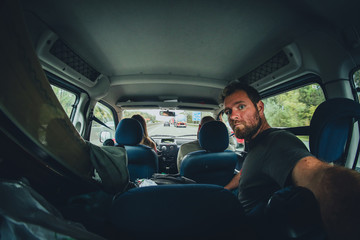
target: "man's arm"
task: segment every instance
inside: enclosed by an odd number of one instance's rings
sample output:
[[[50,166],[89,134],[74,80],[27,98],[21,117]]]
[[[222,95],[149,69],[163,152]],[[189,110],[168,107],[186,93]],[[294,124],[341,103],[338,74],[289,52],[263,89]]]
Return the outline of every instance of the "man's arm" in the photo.
[[[329,165],[313,157],[305,157],[298,162],[294,168],[292,174],[292,178],[295,184],[296,185],[305,187],[311,190],[314,194],[319,203],[322,219],[329,239],[360,239],[360,233],[358,230],[360,215],[360,174],[355,171],[342,167]]]
[[[236,189],[238,187],[240,179],[241,173],[241,171],[237,173],[233,178],[224,188],[230,190]]]

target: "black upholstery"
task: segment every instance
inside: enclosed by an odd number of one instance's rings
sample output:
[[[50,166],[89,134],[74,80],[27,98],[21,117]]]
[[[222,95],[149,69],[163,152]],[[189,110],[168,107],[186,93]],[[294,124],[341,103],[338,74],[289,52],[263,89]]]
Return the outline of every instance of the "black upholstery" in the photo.
[[[312,192],[306,188],[300,187],[287,187],[274,193],[270,199],[265,209],[265,216],[270,226],[268,226],[276,231],[272,233],[284,238],[294,239],[319,240],[325,239],[325,233],[323,229],[319,206]]]
[[[249,229],[244,218],[244,212],[237,198],[229,191],[219,186],[203,184],[176,184],[172,185],[164,185],[135,188],[130,190],[115,198],[113,204],[111,211],[111,221],[114,226],[119,232],[121,238],[128,239],[246,239]]]
[[[216,153],[218,152],[222,152],[228,147],[229,143],[229,138],[228,131],[226,126],[223,122],[219,121],[212,121],[204,124],[201,128],[199,134],[199,140],[200,146],[208,152]]]
[[[154,150],[150,147],[140,144],[143,136],[143,130],[141,125],[136,119],[126,118],[121,120],[117,127],[115,134],[115,139],[118,144],[124,146],[126,150],[128,159],[128,168],[130,176],[130,181],[134,181],[138,178],[150,178],[153,174],[158,172],[158,159],[157,155]]]
[[[114,139],[107,139],[103,142],[103,146],[114,146],[115,144],[113,140]]]
[[[228,147],[229,141],[228,131],[224,123],[217,121],[211,121],[202,126],[199,133],[199,140],[200,146],[205,150],[201,150],[187,154],[183,159],[180,170],[180,174],[185,177],[192,179],[199,183],[216,184],[224,187],[234,177],[234,170],[238,160],[237,156],[233,151],[224,150]]]
[[[328,162],[332,162],[340,164],[343,164],[347,157],[348,146],[351,136],[354,122],[360,119],[360,104],[352,100],[344,98],[336,98],[334,99],[330,99],[320,104],[314,113],[310,125],[310,136],[309,140],[311,153],[321,160]]]

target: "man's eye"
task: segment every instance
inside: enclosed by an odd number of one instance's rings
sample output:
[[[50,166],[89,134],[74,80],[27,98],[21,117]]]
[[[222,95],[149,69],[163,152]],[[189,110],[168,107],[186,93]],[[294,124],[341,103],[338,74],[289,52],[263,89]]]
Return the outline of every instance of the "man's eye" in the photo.
[[[238,108],[239,109],[241,110],[245,108],[245,105],[239,105]]]
[[[230,114],[230,110],[226,110],[225,112],[224,110],[224,114],[228,116]]]

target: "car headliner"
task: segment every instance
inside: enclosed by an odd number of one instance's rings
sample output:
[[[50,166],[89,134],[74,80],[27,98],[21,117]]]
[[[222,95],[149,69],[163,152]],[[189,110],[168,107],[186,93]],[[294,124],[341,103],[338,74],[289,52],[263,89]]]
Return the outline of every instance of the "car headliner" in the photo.
[[[335,27],[342,30],[349,26],[349,23],[359,23],[358,4],[356,0],[346,1],[264,1],[245,0],[223,1],[141,1],[137,0],[121,1],[73,1],[23,0],[22,2],[32,38],[36,45],[45,29],[50,29],[55,33],[73,50],[91,66],[101,73],[109,83],[101,91],[101,84],[85,88],[81,83],[73,82],[87,90],[92,97],[104,100],[114,106],[137,105],[146,106],[178,107],[182,104],[168,104],[172,101],[195,103],[194,105],[183,103],[183,107],[216,108],[221,89],[230,81],[243,76],[266,61],[283,48],[305,34],[320,29],[331,34],[337,34]],[[40,26],[39,21],[45,24]]]

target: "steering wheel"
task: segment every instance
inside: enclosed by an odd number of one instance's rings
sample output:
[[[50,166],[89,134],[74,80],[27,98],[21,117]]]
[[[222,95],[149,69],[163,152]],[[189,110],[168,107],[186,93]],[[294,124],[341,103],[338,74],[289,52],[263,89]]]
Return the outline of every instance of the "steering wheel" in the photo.
[[[159,144],[151,137],[149,136],[150,139],[155,143],[158,154],[161,150],[159,148]]]

